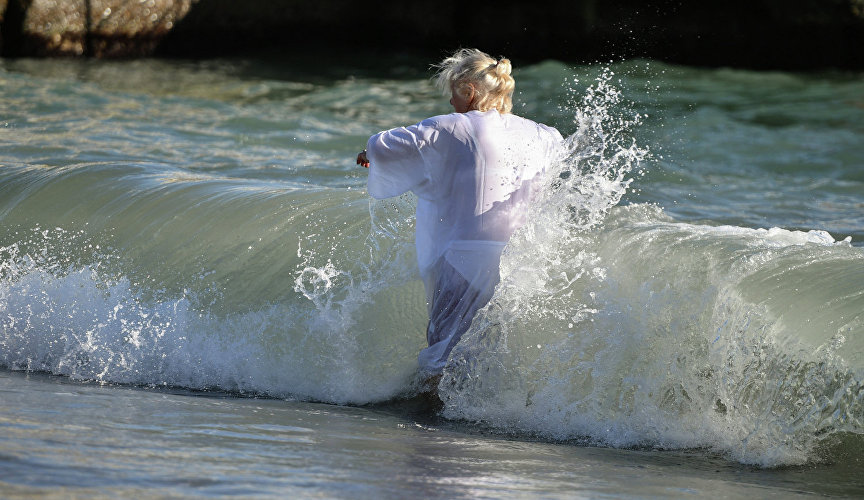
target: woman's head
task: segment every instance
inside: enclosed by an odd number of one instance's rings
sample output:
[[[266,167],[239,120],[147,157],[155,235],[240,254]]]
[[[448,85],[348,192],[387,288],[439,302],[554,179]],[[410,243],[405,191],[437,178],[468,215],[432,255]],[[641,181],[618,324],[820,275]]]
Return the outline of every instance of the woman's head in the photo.
[[[486,111],[495,107],[500,113],[509,113],[512,108],[512,96],[515,86],[514,80],[510,74],[512,68],[509,60],[504,58],[496,60],[478,49],[461,49],[437,65],[438,70],[435,77],[436,85],[446,92],[453,92],[451,102],[458,113],[470,110]]]

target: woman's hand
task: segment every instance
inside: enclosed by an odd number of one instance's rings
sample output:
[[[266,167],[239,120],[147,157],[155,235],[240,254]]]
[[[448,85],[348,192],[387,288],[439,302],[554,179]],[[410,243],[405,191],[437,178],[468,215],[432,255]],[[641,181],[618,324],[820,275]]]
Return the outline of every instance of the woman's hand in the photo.
[[[357,157],[356,164],[361,165],[366,168],[369,168],[370,164],[370,163],[367,157],[367,153],[365,149],[357,155]]]

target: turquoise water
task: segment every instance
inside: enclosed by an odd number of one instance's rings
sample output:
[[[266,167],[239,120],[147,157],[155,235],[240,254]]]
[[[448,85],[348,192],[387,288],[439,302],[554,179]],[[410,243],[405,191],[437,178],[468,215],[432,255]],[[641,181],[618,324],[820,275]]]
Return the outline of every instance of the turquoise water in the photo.
[[[365,193],[365,172],[352,161],[370,134],[450,110],[415,60],[368,69],[362,62],[335,63],[322,70],[313,58],[289,60],[137,61],[4,61],[0,67],[0,388],[0,490],[4,495],[200,496],[571,496],[785,496],[791,493],[860,495],[864,398],[864,80],[857,74],[797,74],[685,68],[645,60],[575,68],[555,61],[517,67],[516,113],[559,127],[569,139],[569,158],[553,168],[526,227],[514,237],[502,261],[502,284],[451,357],[439,390],[445,406],[438,414],[417,406],[416,353],[424,346],[425,303],[413,259],[413,198],[371,201]]]

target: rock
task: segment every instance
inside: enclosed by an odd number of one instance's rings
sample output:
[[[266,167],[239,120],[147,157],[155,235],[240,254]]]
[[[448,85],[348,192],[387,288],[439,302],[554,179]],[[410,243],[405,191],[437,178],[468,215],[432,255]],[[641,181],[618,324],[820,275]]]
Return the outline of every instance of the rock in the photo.
[[[21,28],[22,34],[21,45],[27,55],[43,56],[48,55],[85,55],[84,44],[87,30],[85,0],[66,1],[48,0],[33,0],[29,2],[18,0],[10,0],[21,5],[24,15]]]
[[[570,62],[591,62],[643,57],[684,64],[774,69],[864,68],[864,0],[706,0],[687,2],[674,0],[549,0],[541,2],[506,2],[467,4],[462,0],[437,0],[433,3],[379,0],[373,4],[343,0],[204,0],[197,4],[158,49],[164,54],[195,57],[287,51],[293,54],[318,51],[333,56],[363,52],[370,53],[427,52],[432,60],[459,47],[479,47],[491,53],[526,60],[557,59]]]
[[[150,55],[158,43],[190,9],[194,0],[8,0],[20,25],[20,39],[13,41],[16,55],[31,56],[71,56],[126,57]],[[4,21],[4,26],[11,24]]]
[[[2,53],[2,28],[4,19],[4,15],[7,5],[7,0],[0,0],[0,53]]]
[[[139,56],[152,54],[158,44],[190,10],[193,0],[91,0],[90,24],[90,53],[97,57],[118,57]]]
[[[703,0],[697,3],[674,0],[549,0],[539,5],[521,2],[467,4],[462,0],[438,0],[433,3],[380,0],[374,3],[339,0],[0,0],[0,32],[4,56],[67,56],[128,57],[156,55],[199,57],[237,55],[326,53],[347,58],[359,53],[425,52],[424,59],[433,59],[459,47],[476,46],[495,54],[527,60],[556,59],[572,62],[591,62],[643,56],[683,64],[779,69],[864,68],[864,0]]]

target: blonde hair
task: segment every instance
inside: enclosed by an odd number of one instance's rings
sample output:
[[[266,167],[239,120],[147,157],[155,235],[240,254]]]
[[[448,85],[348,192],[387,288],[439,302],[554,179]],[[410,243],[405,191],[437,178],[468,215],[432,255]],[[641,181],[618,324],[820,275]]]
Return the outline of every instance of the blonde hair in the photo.
[[[516,83],[510,74],[512,69],[511,62],[507,58],[494,59],[487,54],[477,49],[461,49],[435,66],[437,71],[434,77],[435,83],[445,93],[450,91],[457,92],[465,98],[469,85],[474,86],[475,96],[472,109],[484,111],[494,108],[501,113],[509,113],[512,108],[512,96]]]

